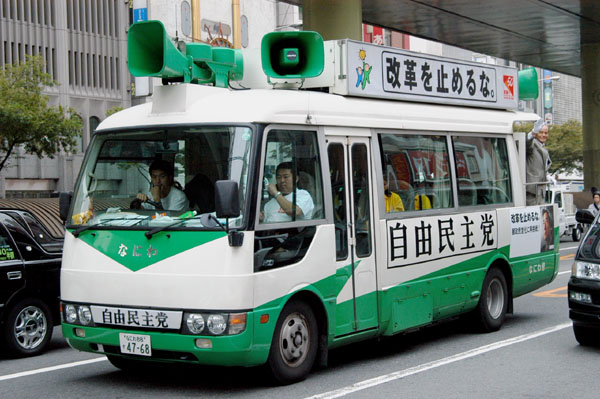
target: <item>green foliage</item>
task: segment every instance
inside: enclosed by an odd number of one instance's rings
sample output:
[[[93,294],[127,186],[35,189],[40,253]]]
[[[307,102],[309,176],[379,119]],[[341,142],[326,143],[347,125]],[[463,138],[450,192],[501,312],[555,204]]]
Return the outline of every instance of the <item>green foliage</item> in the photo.
[[[22,145],[27,154],[34,154],[40,157],[46,156],[51,158],[62,149],[69,152],[73,150],[77,144],[77,137],[81,135],[82,125],[81,117],[71,108],[53,107],[48,104],[48,97],[42,93],[42,89],[56,85],[50,76],[43,71],[44,63],[40,57],[28,57],[24,63],[12,65],[7,63],[0,71],[0,170],[5,166],[7,161],[17,146]]]
[[[106,117],[108,117],[114,114],[123,110],[125,108],[118,106],[116,106],[111,108],[106,111]]]
[[[550,170],[551,174],[565,172],[581,171],[583,166],[583,147],[582,124],[576,120],[570,120],[561,125],[550,125],[548,139],[546,144],[552,163]]]

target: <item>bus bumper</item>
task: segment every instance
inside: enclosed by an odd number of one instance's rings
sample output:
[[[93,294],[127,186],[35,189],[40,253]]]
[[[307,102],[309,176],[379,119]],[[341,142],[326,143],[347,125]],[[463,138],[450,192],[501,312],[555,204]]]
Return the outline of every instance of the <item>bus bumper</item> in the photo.
[[[71,347],[80,351],[109,355],[122,356],[142,361],[170,362],[228,366],[256,366],[266,362],[270,348],[270,344],[273,330],[265,327],[261,338],[256,339],[253,326],[248,325],[245,331],[237,335],[217,336],[204,336],[186,335],[173,332],[139,331],[98,327],[86,327],[62,322],[62,329],[63,335]],[[150,336],[152,356],[131,355],[122,353],[120,347],[120,333]],[[199,348],[196,344],[198,338],[205,345],[209,342],[210,347]]]

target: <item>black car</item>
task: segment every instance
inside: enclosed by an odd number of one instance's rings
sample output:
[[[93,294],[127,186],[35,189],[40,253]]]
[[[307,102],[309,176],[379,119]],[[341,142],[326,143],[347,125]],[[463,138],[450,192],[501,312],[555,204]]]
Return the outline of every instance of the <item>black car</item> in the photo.
[[[2,342],[6,351],[15,356],[32,356],[41,353],[50,341],[54,325],[60,324],[59,303],[59,283],[63,241],[62,238],[53,237],[39,220],[27,210],[0,209],[0,322]]]
[[[568,284],[569,315],[573,322],[574,333],[577,340],[581,345],[600,346],[600,225],[600,219],[595,218],[589,210],[577,210],[576,217],[578,222],[590,225],[589,229],[584,239],[580,244],[575,258],[571,277]]]

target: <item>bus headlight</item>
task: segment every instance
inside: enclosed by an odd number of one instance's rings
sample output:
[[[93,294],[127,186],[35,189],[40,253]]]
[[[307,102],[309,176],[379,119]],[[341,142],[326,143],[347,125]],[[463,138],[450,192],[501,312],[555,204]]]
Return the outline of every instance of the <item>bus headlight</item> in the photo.
[[[580,278],[589,279],[600,280],[600,265],[593,263],[586,262],[576,261],[573,266],[573,276]]]
[[[204,335],[208,336],[227,335],[235,335],[240,334],[246,330],[247,322],[247,313],[210,313],[206,312],[198,313],[186,312],[183,317],[181,333],[188,335]]]
[[[208,330],[215,335],[219,335],[223,333],[226,329],[227,325],[225,317],[221,314],[212,314],[208,317],[207,324]]]
[[[87,306],[79,306],[77,310],[77,314],[79,318],[80,323],[83,325],[88,325],[92,323],[92,316],[90,308]]]
[[[202,315],[201,314],[191,313],[192,314],[187,314],[186,320],[186,324],[189,331],[193,334],[200,334],[204,329],[205,325],[205,321]]]
[[[64,309],[64,315],[66,323],[75,324],[77,320],[77,313],[76,309],[74,305],[66,305]]]

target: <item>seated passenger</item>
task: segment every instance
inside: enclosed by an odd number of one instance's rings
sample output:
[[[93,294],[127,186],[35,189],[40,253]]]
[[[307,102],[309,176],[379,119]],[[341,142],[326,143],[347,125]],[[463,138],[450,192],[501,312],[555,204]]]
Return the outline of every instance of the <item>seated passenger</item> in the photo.
[[[154,160],[149,168],[151,180],[151,187],[149,192],[137,194],[137,200],[141,201],[141,206],[145,209],[159,209],[179,211],[186,211],[189,207],[189,203],[185,193],[181,190],[181,186],[174,179],[174,170],[172,164],[164,160]],[[147,202],[147,200],[159,204],[156,206]]]
[[[277,166],[276,173],[277,184],[268,184],[267,189],[272,198],[265,204],[264,209],[260,214],[260,221],[264,223],[283,222],[292,221],[293,203],[293,191],[295,183],[299,180],[293,173],[292,163],[288,162],[283,162]],[[301,189],[296,189],[296,220],[300,220],[311,219],[314,207],[312,198],[308,191]]]
[[[423,194],[416,194],[415,196],[414,203],[415,207],[413,208],[416,210],[420,210],[431,209],[432,207],[431,201],[427,195]]]
[[[387,176],[383,176],[384,188],[384,192],[386,208],[386,213],[393,212],[400,212],[405,210],[402,200],[399,195],[389,190],[389,184]]]

